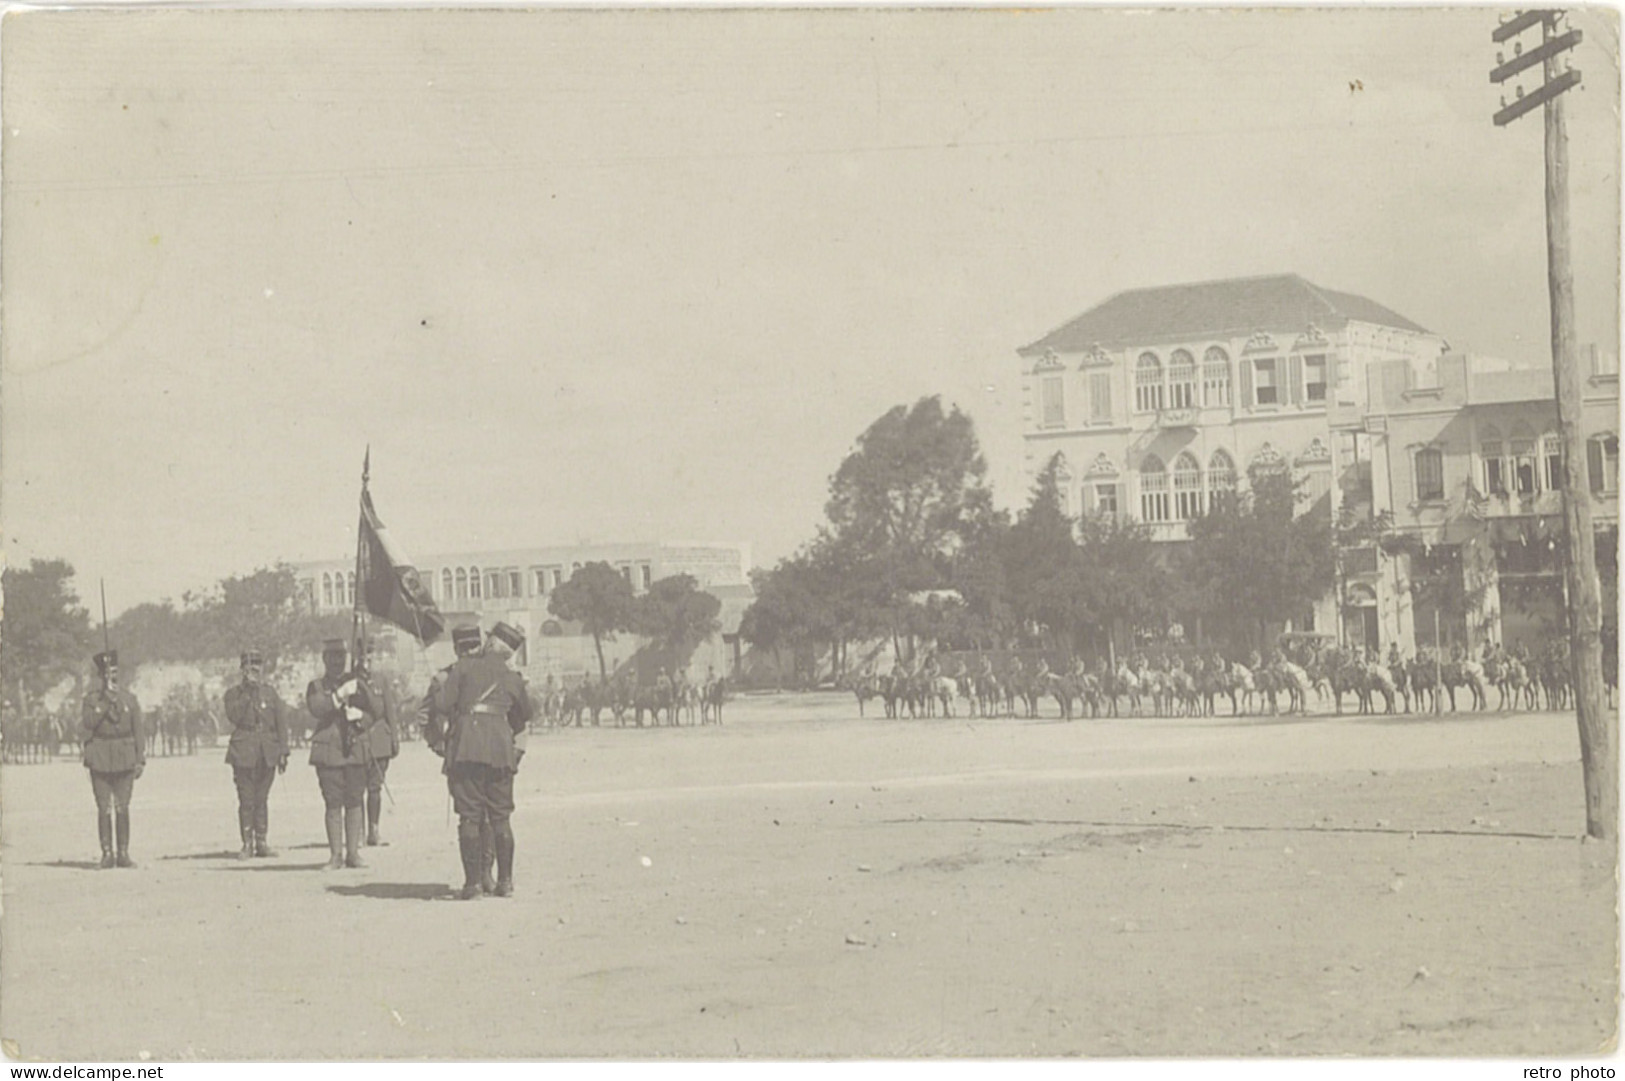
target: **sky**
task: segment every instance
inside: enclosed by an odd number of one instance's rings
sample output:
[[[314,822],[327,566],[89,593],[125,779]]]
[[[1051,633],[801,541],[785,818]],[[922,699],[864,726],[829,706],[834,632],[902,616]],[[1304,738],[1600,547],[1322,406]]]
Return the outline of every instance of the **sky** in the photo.
[[[1539,363],[1549,358],[1540,112],[1498,130],[1492,9],[1106,10],[1048,10],[30,12],[9,14],[0,33],[0,526],[9,563],[66,557],[87,600],[103,578],[112,614],[283,560],[343,558],[353,551],[362,453],[371,446],[372,495],[395,540],[410,554],[601,542],[702,539],[748,542],[759,566],[789,555],[814,535],[833,473],[860,433],[889,408],[936,393],[974,418],[999,503],[1022,504],[1019,347],[1125,288],[1294,271],[1321,286],[1368,295],[1467,350]],[[1617,12],[1577,11],[1583,89],[1567,94],[1578,339],[1618,350],[1620,140]]]

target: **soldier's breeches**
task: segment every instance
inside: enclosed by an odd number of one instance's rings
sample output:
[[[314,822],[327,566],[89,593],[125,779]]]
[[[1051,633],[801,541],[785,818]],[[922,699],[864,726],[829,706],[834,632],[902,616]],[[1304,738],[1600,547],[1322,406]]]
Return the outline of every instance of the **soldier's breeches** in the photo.
[[[493,822],[505,821],[514,810],[512,770],[475,763],[456,763],[448,767],[448,786],[460,822],[474,824],[476,829],[480,821],[488,815]]]
[[[316,767],[320,789],[326,808],[360,809],[366,792],[367,767],[363,764]]]
[[[103,772],[91,770],[90,774],[94,797],[99,814],[105,816],[111,808],[120,813],[127,811],[133,793],[134,771]]]
[[[244,829],[266,830],[268,826],[268,797],[276,775],[274,766],[263,765],[252,767],[234,767],[233,771],[239,804],[239,825]]]

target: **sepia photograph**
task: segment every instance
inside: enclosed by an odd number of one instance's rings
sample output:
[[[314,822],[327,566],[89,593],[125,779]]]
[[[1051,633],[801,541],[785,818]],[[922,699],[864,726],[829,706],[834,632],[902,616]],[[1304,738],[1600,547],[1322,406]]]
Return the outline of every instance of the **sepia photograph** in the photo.
[[[0,1058],[18,1065],[304,1063],[747,1063],[1062,1060],[1193,1068],[1215,1060],[1490,1060],[1497,1076],[1613,1077],[1620,1009],[1618,644],[1621,84],[1619,10],[1467,7],[151,7],[10,8],[0,24]]]

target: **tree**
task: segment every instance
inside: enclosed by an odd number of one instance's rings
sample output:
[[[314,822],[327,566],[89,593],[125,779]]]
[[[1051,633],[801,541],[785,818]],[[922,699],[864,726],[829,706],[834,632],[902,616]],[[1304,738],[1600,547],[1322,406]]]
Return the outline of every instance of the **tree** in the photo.
[[[718,617],[722,603],[712,594],[699,590],[696,579],[689,574],[679,574],[656,580],[644,595],[636,599],[633,616],[633,629],[651,639],[654,651],[668,671],[673,672],[685,666],[696,648],[720,629]]]
[[[185,594],[178,609],[172,601],[147,602],[126,610],[112,624],[112,633],[126,657],[126,668],[148,663],[193,663],[234,658],[247,648],[259,648],[272,666],[281,657],[316,651],[322,639],[349,636],[353,618],[347,613],[318,613],[300,589],[294,569],[286,563],[223,579],[204,595]]]
[[[602,645],[606,638],[613,640],[614,633],[633,630],[635,598],[630,582],[606,562],[589,562],[573,573],[570,579],[556,587],[549,601],[548,612],[561,619],[579,622],[593,639],[600,667],[601,683],[607,684],[607,670]]]
[[[1082,583],[1076,566],[1077,548],[1074,538],[1075,521],[1065,514],[1061,504],[1060,473],[1063,457],[1059,452],[1050,459],[1036,479],[1029,504],[1021,512],[1006,536],[1005,575],[1011,608],[1022,625],[1036,627],[1052,646],[1070,647],[1071,632],[1079,620]]]
[[[76,689],[95,639],[88,612],[81,606],[72,584],[74,568],[64,560],[34,560],[26,569],[6,568],[3,574],[4,614],[0,632],[0,671],[4,671],[6,690],[16,708],[23,710],[65,679],[73,679]]]
[[[871,425],[861,436],[832,479],[826,510],[830,525],[829,537],[836,550],[862,566],[868,590],[865,618],[888,623],[895,637],[902,631],[901,622],[909,594],[947,586],[955,558],[972,532],[993,514],[991,494],[985,483],[986,465],[981,456],[971,420],[956,408],[945,414],[939,397],[926,397],[912,407],[896,406]]]
[[[1078,582],[1078,618],[1083,631],[1105,639],[1107,658],[1115,665],[1114,630],[1117,626],[1140,627],[1165,624],[1170,596],[1170,571],[1159,546],[1153,541],[1150,526],[1116,515],[1093,514],[1084,517],[1077,528],[1078,544],[1073,566]]]
[[[1191,542],[1182,570],[1186,597],[1207,623],[1237,649],[1247,642],[1262,647],[1267,622],[1283,623],[1297,616],[1332,589],[1336,577],[1330,517],[1317,513],[1296,515],[1297,485],[1285,471],[1254,471],[1249,492],[1217,500],[1207,514],[1188,523]]]

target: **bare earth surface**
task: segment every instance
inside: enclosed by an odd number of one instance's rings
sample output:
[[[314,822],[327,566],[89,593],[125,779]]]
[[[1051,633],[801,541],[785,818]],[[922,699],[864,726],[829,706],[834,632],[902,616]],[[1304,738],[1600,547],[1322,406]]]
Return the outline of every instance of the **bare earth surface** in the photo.
[[[1586,1055],[1610,1049],[1617,1033],[1616,855],[1587,842],[1573,715],[1464,715],[1424,719],[860,720],[849,696],[737,698],[720,729],[572,730],[535,735],[517,784],[518,895],[510,900],[452,901],[460,870],[438,758],[410,743],[389,773],[395,802],[367,869],[325,873],[320,794],[301,753],[271,794],[273,860],[235,861],[235,794],[222,752],[152,761],[135,794],[135,871],[98,871],[91,786],[78,765],[5,766],[0,1034],[22,1059],[157,1059],[877,1056]]]

